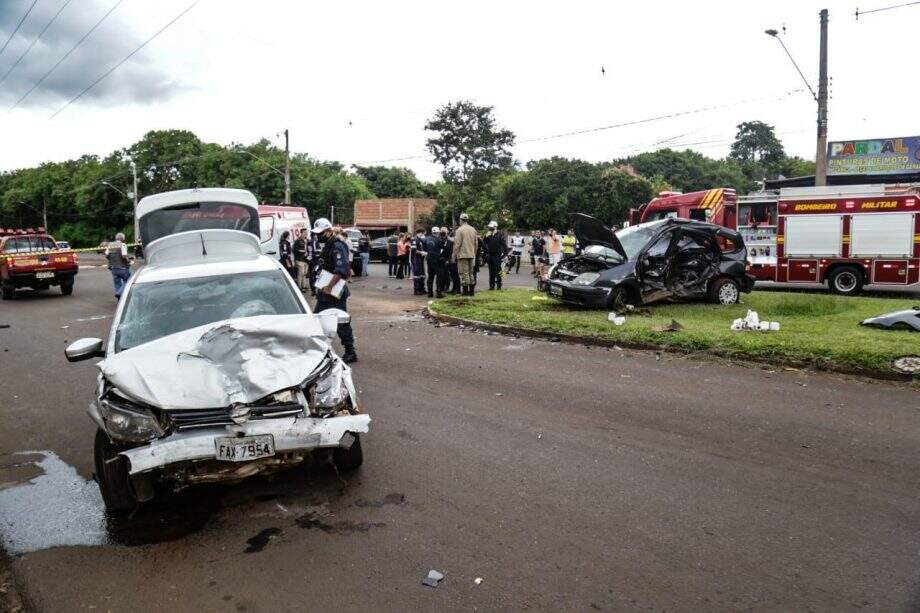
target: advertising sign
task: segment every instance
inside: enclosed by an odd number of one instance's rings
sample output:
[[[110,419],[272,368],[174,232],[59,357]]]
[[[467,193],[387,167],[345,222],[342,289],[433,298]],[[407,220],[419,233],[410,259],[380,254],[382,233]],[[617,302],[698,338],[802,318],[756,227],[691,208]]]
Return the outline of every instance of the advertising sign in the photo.
[[[890,174],[920,172],[920,136],[870,140],[836,141],[828,143],[827,158],[827,175],[872,174]]]

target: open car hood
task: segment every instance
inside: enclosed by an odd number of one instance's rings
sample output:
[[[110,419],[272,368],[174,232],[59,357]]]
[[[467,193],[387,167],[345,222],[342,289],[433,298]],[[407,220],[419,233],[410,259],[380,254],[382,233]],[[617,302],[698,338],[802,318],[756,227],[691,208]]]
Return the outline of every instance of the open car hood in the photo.
[[[267,315],[226,320],[172,334],[107,357],[98,367],[108,382],[124,395],[139,402],[162,409],[189,409],[222,408],[236,403],[250,404],[271,394],[300,384],[323,363],[330,349],[319,321],[311,314]]]
[[[582,248],[589,245],[601,245],[612,249],[623,257],[624,261],[628,260],[627,254],[613,231],[599,220],[591,216],[579,213],[572,214],[574,234]]]

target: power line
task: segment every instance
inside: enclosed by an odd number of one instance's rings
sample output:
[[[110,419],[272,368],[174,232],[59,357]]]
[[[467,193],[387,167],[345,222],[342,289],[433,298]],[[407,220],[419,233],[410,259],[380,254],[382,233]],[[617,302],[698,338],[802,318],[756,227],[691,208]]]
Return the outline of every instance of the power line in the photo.
[[[541,142],[572,136],[588,134],[624,127],[637,125],[722,109],[734,106],[775,99],[779,100],[790,97],[791,95],[806,91],[800,88],[785,92],[778,96],[768,96],[747,99],[721,104],[708,106],[651,117],[612,124],[591,128],[560,133],[520,140],[514,144],[517,145]],[[416,155],[357,163],[363,166],[390,162],[423,159],[428,159],[429,155]]]
[[[24,100],[54,72],[102,23],[124,0],[118,0],[66,53],[59,59],[57,63],[42,76],[35,84],[12,105],[6,112],[10,112]]]
[[[2,55],[5,50],[28,16],[31,12],[34,7],[37,3],[37,0],[33,0],[33,1],[29,8],[20,20],[15,28],[12,32],[9,37],[0,50],[0,55]]]
[[[154,34],[137,47],[110,69],[103,74],[49,117],[49,120],[54,118],[73,103],[79,99],[92,88],[108,76],[142,49],[196,6],[200,0],[196,0]]]
[[[28,47],[0,79],[0,83],[4,82],[8,76],[19,64],[32,49],[38,41],[45,33],[72,0],[66,0],[57,12],[45,26]]]
[[[915,1],[884,7],[864,11],[860,11],[857,7],[855,14],[856,19],[858,20],[860,15],[862,15],[879,12],[910,6],[920,4],[920,1]]]

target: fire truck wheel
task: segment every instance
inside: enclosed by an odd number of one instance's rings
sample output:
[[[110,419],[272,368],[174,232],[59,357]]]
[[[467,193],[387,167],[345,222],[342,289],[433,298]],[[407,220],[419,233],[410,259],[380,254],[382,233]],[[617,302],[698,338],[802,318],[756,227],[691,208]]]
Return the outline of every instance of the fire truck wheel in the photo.
[[[714,281],[710,287],[710,297],[711,301],[718,304],[727,305],[735,304],[739,301],[740,295],[740,289],[738,285],[734,280],[727,277],[719,277]]]
[[[16,288],[4,285],[2,288],[2,300],[13,300],[15,293],[15,289]]]
[[[74,281],[71,277],[71,279],[66,279],[62,281],[60,287],[62,295],[68,296],[72,295],[74,286]]]
[[[857,267],[851,266],[843,266],[833,270],[828,279],[828,283],[830,290],[834,293],[842,295],[855,295],[860,293],[863,283],[863,277],[862,272]]]
[[[94,454],[96,479],[107,511],[116,513],[134,510],[138,504],[129,479],[128,459],[119,455],[120,449],[110,441],[109,437],[99,428],[95,435]]]

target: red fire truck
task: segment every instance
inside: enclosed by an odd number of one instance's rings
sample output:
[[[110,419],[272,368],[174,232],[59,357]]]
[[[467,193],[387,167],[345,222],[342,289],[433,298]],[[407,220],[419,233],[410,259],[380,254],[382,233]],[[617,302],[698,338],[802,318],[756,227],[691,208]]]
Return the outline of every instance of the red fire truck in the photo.
[[[17,288],[25,287],[40,290],[47,289],[51,286],[60,286],[63,295],[72,295],[75,277],[78,271],[78,256],[73,250],[59,250],[54,239],[46,233],[44,228],[8,229],[0,228],[0,290],[3,300],[13,299]]]
[[[722,188],[684,194],[666,191],[648,203],[630,211],[629,220],[631,224],[669,217],[678,217],[705,220],[739,230],[748,247],[749,273],[759,280],[795,283],[827,283],[832,292],[847,295],[858,294],[865,284],[888,286],[906,286],[920,283],[920,192],[915,185],[857,185],[805,188],[787,188],[750,194],[739,198],[732,189]]]

